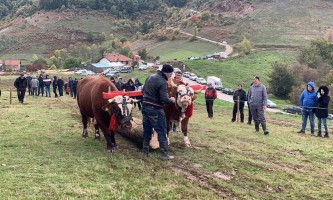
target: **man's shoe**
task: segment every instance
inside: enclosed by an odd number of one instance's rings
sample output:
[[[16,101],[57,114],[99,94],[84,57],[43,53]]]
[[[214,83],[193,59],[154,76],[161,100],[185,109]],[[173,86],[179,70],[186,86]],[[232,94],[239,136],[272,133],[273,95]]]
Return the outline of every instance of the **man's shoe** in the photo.
[[[252,133],[258,134],[260,132],[256,130]]]
[[[315,136],[314,132],[311,132],[311,136]]]
[[[301,130],[296,133],[303,133],[304,135],[305,131]]]
[[[322,135],[323,134],[319,133],[318,132],[317,137],[322,137]]]
[[[329,138],[329,136],[327,132],[324,136],[324,138]]]
[[[267,131],[266,129],[264,132],[264,135],[268,135],[269,133],[268,129]]]
[[[161,156],[161,159],[164,161],[170,160],[174,159],[174,156],[168,155],[166,156]]]

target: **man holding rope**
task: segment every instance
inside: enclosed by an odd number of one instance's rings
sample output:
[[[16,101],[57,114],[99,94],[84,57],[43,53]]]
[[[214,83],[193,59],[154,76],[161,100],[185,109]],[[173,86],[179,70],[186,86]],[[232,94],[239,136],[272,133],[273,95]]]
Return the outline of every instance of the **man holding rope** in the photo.
[[[314,114],[313,110],[316,105],[317,95],[316,97],[315,84],[314,82],[308,82],[306,87],[308,87],[301,93],[300,100],[300,105],[302,109],[302,125],[301,130],[296,133],[301,133],[305,134],[306,127],[307,123],[307,118],[309,118],[310,124],[310,130],[312,135],[314,135],[314,125],[315,127],[314,120]]]

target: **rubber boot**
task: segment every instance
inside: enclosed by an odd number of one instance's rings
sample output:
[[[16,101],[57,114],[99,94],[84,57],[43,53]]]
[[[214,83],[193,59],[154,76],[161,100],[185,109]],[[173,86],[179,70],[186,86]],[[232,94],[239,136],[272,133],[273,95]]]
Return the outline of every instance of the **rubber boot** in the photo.
[[[171,160],[174,159],[174,156],[169,155],[168,150],[168,142],[166,141],[162,142],[159,142],[161,154],[161,159],[165,161],[167,160]]]
[[[266,127],[266,124],[262,124],[262,128],[264,133],[264,135],[268,135],[269,133],[269,132]]]
[[[149,140],[144,139],[143,144],[143,153],[145,157],[149,157],[150,142]]]
[[[255,132],[253,133],[258,133],[259,131],[259,124],[257,123],[255,123]]]

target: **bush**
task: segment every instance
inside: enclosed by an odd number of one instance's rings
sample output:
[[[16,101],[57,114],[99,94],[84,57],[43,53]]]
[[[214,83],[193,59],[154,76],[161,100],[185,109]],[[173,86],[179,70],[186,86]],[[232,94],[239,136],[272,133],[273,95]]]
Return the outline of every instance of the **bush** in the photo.
[[[268,75],[269,79],[268,81],[271,93],[275,95],[277,97],[283,98],[287,98],[289,94],[292,90],[292,86],[293,86],[295,82],[293,74],[288,70],[288,66],[284,64],[276,63],[276,62],[272,64],[272,67],[273,71]]]

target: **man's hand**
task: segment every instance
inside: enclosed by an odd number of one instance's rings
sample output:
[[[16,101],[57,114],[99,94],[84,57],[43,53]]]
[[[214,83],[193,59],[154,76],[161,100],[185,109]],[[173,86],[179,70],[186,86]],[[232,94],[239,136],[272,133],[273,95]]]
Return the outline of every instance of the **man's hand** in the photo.
[[[267,109],[267,105],[264,105],[263,108],[263,110],[266,110]]]
[[[174,97],[170,97],[170,100],[174,103],[175,102],[175,98]]]

